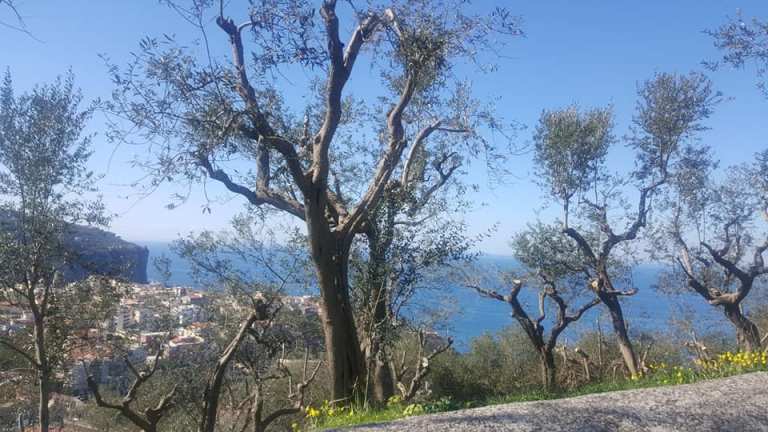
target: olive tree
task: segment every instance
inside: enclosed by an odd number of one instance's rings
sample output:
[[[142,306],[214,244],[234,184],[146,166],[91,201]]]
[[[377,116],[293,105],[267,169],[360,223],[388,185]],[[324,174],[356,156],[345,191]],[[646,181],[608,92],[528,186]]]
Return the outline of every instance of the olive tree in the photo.
[[[393,377],[391,349],[401,334],[410,331],[409,327],[416,327],[417,334],[430,324],[404,312],[413,310],[413,301],[418,292],[435,288],[427,276],[455,263],[470,260],[475,256],[470,250],[476,240],[465,235],[466,228],[461,221],[462,213],[468,204],[460,196],[468,187],[452,177],[460,166],[460,161],[454,159],[450,153],[438,155],[430,164],[415,159],[418,147],[410,152],[405,169],[399,179],[391,179],[381,204],[371,212],[365,238],[353,256],[352,266],[353,272],[352,287],[353,303],[359,325],[369,378],[368,388],[374,400],[384,402],[395,394],[396,381]],[[431,315],[430,311],[423,310],[418,313]]]
[[[104,224],[103,209],[98,199],[88,200],[94,190],[94,175],[85,167],[90,154],[90,137],[83,135],[83,129],[91,114],[91,109],[80,109],[81,96],[74,86],[72,75],[17,96],[13,91],[9,73],[0,88],[0,298],[31,318],[32,326],[11,334],[0,334],[0,349],[25,361],[36,376],[39,397],[38,420],[41,431],[47,431],[50,423],[49,405],[53,384],[55,368],[67,359],[67,353],[79,339],[74,331],[93,326],[107,317],[116,295],[115,286],[105,278],[97,277],[70,284],[64,278],[65,271],[72,265],[86,264],[72,248],[70,240],[76,223]]]
[[[196,396],[201,402],[200,431],[215,431],[223,412],[227,412],[233,430],[250,428],[257,431],[265,430],[281,417],[298,414],[304,406],[306,391],[315,378],[322,362],[318,361],[311,372],[307,370],[312,336],[303,335],[303,329],[297,329],[280,313],[286,287],[303,283],[301,273],[306,260],[298,248],[277,243],[270,226],[253,214],[244,214],[233,218],[231,230],[218,233],[206,231],[177,240],[173,247],[174,251],[190,264],[194,276],[206,285],[216,287],[226,293],[222,300],[224,307],[216,321],[223,326],[228,322],[239,323],[238,330],[229,338],[225,349],[210,363],[199,366],[209,370],[203,394]],[[294,374],[287,365],[286,347],[291,346],[295,352],[298,345],[303,345],[305,355],[302,377],[294,382]],[[274,383],[287,381],[288,393],[284,395],[275,394],[271,388]],[[242,309],[248,312],[244,318],[237,311]],[[248,263],[251,268],[243,268],[242,263]]]
[[[591,285],[596,295],[609,311],[619,347],[629,373],[636,376],[640,371],[640,365],[628,334],[625,318],[619,298],[636,293],[636,288],[623,291],[616,288],[613,281],[611,261],[618,253],[617,247],[636,240],[641,230],[647,226],[653,199],[668,182],[674,163],[680,156],[681,146],[695,138],[695,134],[703,129],[701,122],[708,117],[719,97],[705,76],[695,73],[680,75],[661,73],[638,86],[638,99],[631,132],[626,138],[628,147],[635,152],[635,169],[622,177],[607,175],[606,156],[610,147],[616,140],[613,133],[613,115],[610,109],[581,110],[574,106],[542,113],[535,135],[535,162],[542,185],[563,210],[563,233],[575,241],[593,278]],[[635,211],[622,205],[622,192],[633,185],[638,188]],[[624,225],[621,231],[614,230],[617,224]],[[598,236],[588,236],[592,232],[598,232]]]
[[[517,320],[532,346],[539,355],[542,383],[546,391],[552,391],[557,387],[556,375],[555,354],[558,338],[567,327],[578,320],[590,309],[601,302],[595,297],[573,309],[571,305],[583,297],[585,292],[590,293],[591,272],[585,266],[578,249],[571,239],[563,234],[558,225],[545,225],[539,222],[514,237],[512,244],[514,255],[525,267],[526,274],[525,280],[507,274],[503,279],[509,286],[509,294],[505,295],[480,285],[473,286],[481,295],[507,303],[512,308],[512,316]],[[524,285],[530,285],[538,291],[538,315],[534,317],[525,307],[519,296]],[[545,334],[547,310],[554,308],[554,317],[549,335]],[[546,306],[548,298],[551,307]]]
[[[320,289],[327,362],[334,383],[333,400],[348,400],[366,375],[349,290],[349,254],[354,238],[367,230],[370,213],[380,204],[389,181],[402,170],[407,149],[420,143],[445,143],[462,159],[493,151],[493,144],[480,134],[496,124],[481,117],[467,87],[459,84],[455,66],[486,65],[482,56],[496,35],[518,34],[516,18],[498,7],[488,18],[465,14],[463,2],[435,0],[370,2],[360,7],[353,1],[343,13],[337,10],[337,1],[283,0],[250,4],[240,24],[225,14],[224,2],[198,1],[186,8],[177,2],[167,2],[201,30],[203,44],[198,51],[186,48],[169,37],[144,39],[128,67],[111,66],[116,87],[110,108],[139,133],[142,142],[150,143],[142,164],[149,171],[152,187],[164,181],[213,181],[257,207],[297,218],[306,226],[307,246]],[[381,80],[359,81],[373,96],[356,100],[351,94],[357,62],[369,63]],[[219,58],[213,42],[222,40],[232,52],[229,59]],[[296,103],[283,95],[287,84],[306,98]],[[216,18],[220,40],[205,25],[210,12]],[[287,74],[308,77],[305,82],[290,84]],[[342,28],[351,28],[346,44],[341,40]],[[124,140],[131,138],[123,129],[112,136]]]
[[[688,149],[672,182],[672,187],[665,206],[668,211],[668,220],[656,231],[660,241],[654,243],[658,255],[674,262],[675,268],[664,286],[670,289],[679,288],[678,284],[699,295],[712,306],[720,308],[735,328],[738,346],[745,351],[759,350],[762,345],[759,329],[748,317],[743,308],[744,302],[768,270],[764,263],[763,255],[768,248],[768,237],[762,219],[768,218],[768,191],[766,179],[768,152],[758,153],[751,163],[728,168],[724,180],[716,181],[716,164],[706,149]]]
[[[717,69],[722,62],[740,69],[753,65],[756,69],[758,80],[757,86],[764,95],[768,96],[768,87],[765,80],[768,72],[768,21],[755,18],[746,21],[740,14],[735,18],[715,29],[706,31],[713,39],[716,47],[724,52],[720,61],[704,62],[710,69]]]

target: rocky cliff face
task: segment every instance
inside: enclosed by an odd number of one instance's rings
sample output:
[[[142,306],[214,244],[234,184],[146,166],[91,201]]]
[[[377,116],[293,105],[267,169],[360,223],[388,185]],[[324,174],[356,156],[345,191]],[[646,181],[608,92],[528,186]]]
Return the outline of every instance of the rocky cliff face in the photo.
[[[138,283],[147,283],[148,249],[123,240],[115,234],[96,228],[78,225],[70,227],[64,238],[65,249],[71,257],[66,264],[62,265],[65,280],[70,282],[81,279],[90,274],[97,274],[115,277]],[[13,212],[0,210],[0,230],[7,230],[12,232],[17,229]]]
[[[65,272],[65,278],[70,281],[77,280],[94,273],[118,277],[135,283],[147,283],[147,269],[149,252],[147,248],[125,241],[113,233],[90,227],[77,226],[68,237],[66,242],[69,248],[77,253],[78,257],[68,268]]]

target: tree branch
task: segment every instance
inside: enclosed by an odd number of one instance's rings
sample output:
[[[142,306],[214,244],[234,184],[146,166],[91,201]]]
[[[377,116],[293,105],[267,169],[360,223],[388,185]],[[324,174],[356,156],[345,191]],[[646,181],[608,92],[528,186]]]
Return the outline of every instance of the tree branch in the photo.
[[[763,274],[768,273],[768,268],[766,268],[764,260],[763,255],[768,248],[768,239],[766,239],[764,243],[756,248],[754,254],[753,263],[750,269],[750,274],[755,277]]]
[[[150,379],[156,371],[159,360],[162,355],[162,347],[155,357],[153,365],[149,370],[139,372],[130,362],[127,357],[124,359],[128,368],[135,377],[135,381],[123,399],[120,405],[108,402],[100,394],[99,387],[93,376],[87,373],[85,364],[83,364],[83,368],[86,373],[86,383],[90,391],[94,396],[97,406],[118,411],[123,416],[145,432],[156,432],[158,423],[167,412],[175,406],[173,399],[175,395],[177,387],[175,385],[170,392],[163,396],[155,407],[149,407],[145,409],[143,415],[131,408],[131,404],[135,401],[137,392],[141,385]]]
[[[563,231],[563,233],[574,240],[577,244],[583,253],[587,258],[592,266],[597,265],[597,258],[587,240],[577,231],[571,227],[566,227]]]
[[[566,318],[568,321],[573,322],[578,321],[588,310],[597,305],[601,302],[599,298],[596,298],[585,304],[580,308],[576,312],[576,313]]]
[[[214,168],[207,156],[199,155],[198,160],[199,165],[204,169],[210,178],[221,183],[230,191],[245,197],[252,204],[256,206],[267,204],[271,205],[276,208],[287,212],[303,220],[305,219],[304,206],[295,200],[281,195],[269,190],[260,189],[252,190],[244,186],[233,181],[225,171]]]
[[[397,166],[407,142],[404,135],[404,128],[402,122],[402,114],[412,99],[415,89],[415,79],[410,73],[409,75],[399,101],[392,109],[388,117],[388,125],[390,136],[389,146],[379,161],[372,181],[363,197],[344,222],[342,230],[346,237],[357,232],[369,210],[377,205],[382,195],[386,185]]]
[[[267,318],[258,313],[253,312],[242,324],[237,333],[219,358],[212,374],[210,375],[204,391],[204,399],[203,414],[201,419],[200,428],[201,432],[214,432],[216,424],[216,419],[218,412],[219,398],[223,381],[227,371],[228,366],[244,339],[255,322]]]
[[[22,350],[11,343],[7,341],[0,337],[0,345],[2,345],[19,355],[23,357],[23,358],[37,369],[41,368],[40,367],[39,363],[30,355]]]
[[[719,253],[720,252],[711,247],[707,242],[701,242],[702,246],[704,246],[716,262],[738,278],[742,283],[746,281],[751,281],[752,277],[748,274],[740,269],[735,263],[729,260]]]
[[[423,330],[419,330],[417,334],[419,345],[419,353],[417,356],[417,365],[414,376],[407,388],[402,382],[397,382],[403,401],[408,401],[415,397],[424,379],[430,372],[431,361],[438,355],[448,350],[453,344],[453,339],[449,337],[446,343],[437,348],[427,355],[423,357],[421,355],[426,347],[426,336]]]
[[[330,67],[327,85],[325,118],[320,130],[315,138],[312,161],[312,182],[315,187],[326,185],[330,166],[329,153],[330,144],[341,119],[341,101],[343,89],[349,78],[357,56],[363,43],[376,29],[381,20],[375,15],[370,15],[360,23],[350,38],[345,52],[339,37],[339,22],[336,13],[336,0],[325,0],[321,8],[321,15],[325,23],[328,52],[330,59]]]

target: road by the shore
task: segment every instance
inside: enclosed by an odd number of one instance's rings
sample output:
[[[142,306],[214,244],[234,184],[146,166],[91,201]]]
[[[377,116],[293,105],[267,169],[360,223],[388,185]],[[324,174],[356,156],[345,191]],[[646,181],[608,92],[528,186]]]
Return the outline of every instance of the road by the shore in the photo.
[[[685,385],[605,393],[558,400],[509,404],[414,417],[385,424],[360,426],[348,430],[356,432],[412,431],[417,432],[541,431],[552,432],[574,431],[585,432],[642,432],[768,431],[768,373],[753,373],[738,376]]]

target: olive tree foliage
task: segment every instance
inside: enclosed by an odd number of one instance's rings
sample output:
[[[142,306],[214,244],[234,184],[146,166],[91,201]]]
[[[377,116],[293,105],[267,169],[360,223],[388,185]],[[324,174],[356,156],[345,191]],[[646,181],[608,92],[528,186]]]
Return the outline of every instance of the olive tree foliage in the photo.
[[[723,51],[723,57],[718,61],[704,62],[711,69],[718,69],[723,63],[738,69],[754,66],[758,79],[757,86],[764,95],[768,97],[768,86],[766,81],[768,70],[768,21],[756,18],[746,19],[739,13],[735,18],[731,19],[726,23],[715,29],[707,30],[706,33],[713,38],[715,47]]]
[[[171,250],[189,265],[188,272],[198,285],[207,286],[241,301],[247,301],[258,292],[263,291],[274,297],[287,294],[289,289],[295,292],[307,289],[308,276],[306,272],[308,261],[301,244],[303,238],[290,227],[263,220],[261,215],[253,212],[244,212],[233,217],[228,228],[219,232],[205,231],[189,234],[178,239],[172,243]]]
[[[562,233],[562,228],[558,225],[548,225],[538,222],[516,235],[511,243],[515,256],[525,268],[525,273],[521,278],[511,274],[505,275],[501,279],[509,291],[506,295],[489,288],[482,283],[476,283],[472,286],[483,296],[507,303],[512,308],[512,316],[517,320],[539,358],[541,369],[542,384],[547,392],[557,388],[555,361],[555,351],[559,336],[568,326],[577,321],[589,310],[601,302],[590,290],[591,276],[590,268],[586,267],[580,251],[571,239]],[[528,310],[519,296],[524,286],[530,286],[538,292],[538,308],[535,314]],[[549,322],[551,328],[547,334],[544,329]],[[547,319],[548,312],[554,312],[553,318]],[[594,298],[584,301],[585,294]]]
[[[654,244],[657,256],[668,259],[675,266],[662,287],[672,291],[682,290],[697,293],[712,306],[722,309],[725,316],[735,327],[739,348],[749,351],[761,349],[762,343],[759,330],[744,310],[744,302],[768,272],[763,256],[768,247],[768,234],[765,224],[768,219],[766,176],[766,152],[757,153],[751,163],[727,168],[724,180],[717,180],[717,165],[707,148],[689,149],[681,160],[664,206],[668,215],[667,222],[658,227]]]
[[[611,273],[611,260],[620,252],[616,248],[634,241],[647,225],[654,198],[669,181],[671,172],[685,145],[695,145],[694,136],[705,128],[701,123],[710,115],[719,98],[706,76],[696,73],[681,75],[660,73],[638,86],[638,100],[629,135],[624,140],[635,156],[635,169],[622,175],[609,175],[605,157],[615,140],[613,132],[613,117],[609,108],[582,112],[574,107],[543,113],[535,137],[535,161],[543,183],[552,197],[563,209],[563,232],[576,243],[593,278],[592,286],[599,299],[609,309],[614,330],[628,371],[633,375],[640,372],[640,365],[629,337],[619,298],[636,293],[634,288],[623,292],[615,287]],[[623,192],[633,186],[639,189],[635,210],[631,209]],[[619,231],[615,230],[616,225],[624,227]],[[599,235],[588,236],[593,231]]]
[[[353,283],[354,302],[363,337],[362,341],[368,367],[369,376],[367,385],[375,401],[383,402],[395,394],[398,379],[393,379],[393,365],[392,348],[402,336],[409,334],[417,334],[433,330],[438,324],[445,305],[438,300],[447,294],[439,291],[445,287],[446,279],[435,282],[428,274],[448,275],[447,268],[459,262],[465,262],[473,257],[470,248],[473,242],[465,237],[463,224],[440,223],[422,226],[418,229],[399,229],[393,242],[387,245],[387,250],[374,251],[371,257],[362,262]],[[423,356],[416,360],[422,362]]]
[[[550,194],[562,203],[565,225],[567,226],[571,203],[578,194],[586,194],[600,177],[600,170],[612,142],[613,114],[610,108],[598,108],[583,112],[576,106],[572,105],[562,110],[542,112],[534,137],[535,147],[535,162],[540,181]]]
[[[214,181],[252,205],[295,217],[306,225],[307,245],[320,288],[328,364],[334,382],[333,399],[350,398],[353,388],[362,384],[364,366],[350,301],[348,257],[353,240],[367,229],[370,213],[380,204],[389,181],[404,169],[406,148],[424,147],[416,153],[430,161],[451,153],[451,158],[466,159],[497,152],[487,133],[501,127],[495,118],[489,118],[474,100],[467,84],[456,73],[455,65],[486,66],[483,54],[507,36],[519,34],[517,19],[499,7],[487,17],[468,15],[462,2],[436,0],[351,2],[287,0],[253,3],[239,12],[242,22],[229,18],[224,2],[196,1],[189,6],[166,1],[201,31],[200,44],[189,47],[168,36],[144,39],[127,66],[112,65],[115,94],[108,108],[122,119],[117,123],[127,127],[112,134],[119,140],[139,139],[147,144],[146,158],[137,162],[147,170],[150,188],[167,181],[190,183]],[[379,79],[355,82],[358,62],[367,63]],[[288,86],[305,97],[301,102],[282,94]],[[216,38],[207,25],[213,17],[218,27]],[[228,58],[219,55],[221,44],[231,52]],[[341,28],[351,32],[342,43]],[[353,97],[353,90],[367,96]]]
[[[446,275],[448,266],[470,260],[474,257],[471,249],[476,239],[468,237],[460,216],[469,205],[461,196],[469,187],[452,176],[461,164],[448,156],[433,162],[431,167],[426,167],[424,163],[410,159],[411,165],[399,178],[391,180],[381,204],[371,213],[369,227],[363,240],[357,242],[352,261],[352,300],[359,326],[368,373],[366,382],[367,392],[376,402],[385,402],[395,394],[396,380],[393,375],[391,348],[403,334],[414,332],[418,334],[433,327],[432,319],[440,314],[441,305],[429,292],[444,287],[445,279],[436,284],[429,278],[436,273]],[[429,186],[417,191],[418,182],[424,182]],[[431,296],[431,301],[419,301],[419,297]],[[422,168],[413,167],[420,163]]]
[[[70,266],[85,264],[69,243],[76,224],[106,224],[103,207],[97,198],[90,199],[95,191],[95,176],[85,167],[90,154],[90,137],[83,135],[83,129],[93,110],[81,108],[81,94],[75,89],[72,74],[53,83],[36,87],[31,92],[18,95],[14,94],[10,74],[6,74],[0,90],[0,301],[6,302],[31,319],[32,325],[12,333],[0,334],[0,347],[6,355],[17,356],[25,361],[36,378],[39,395],[38,418],[41,430],[47,430],[50,422],[48,407],[56,370],[67,358],[67,353],[81,342],[78,330],[94,327],[107,316],[118,292],[117,286],[101,276],[74,283],[67,284],[63,274]],[[108,269],[98,269],[108,274]]]

